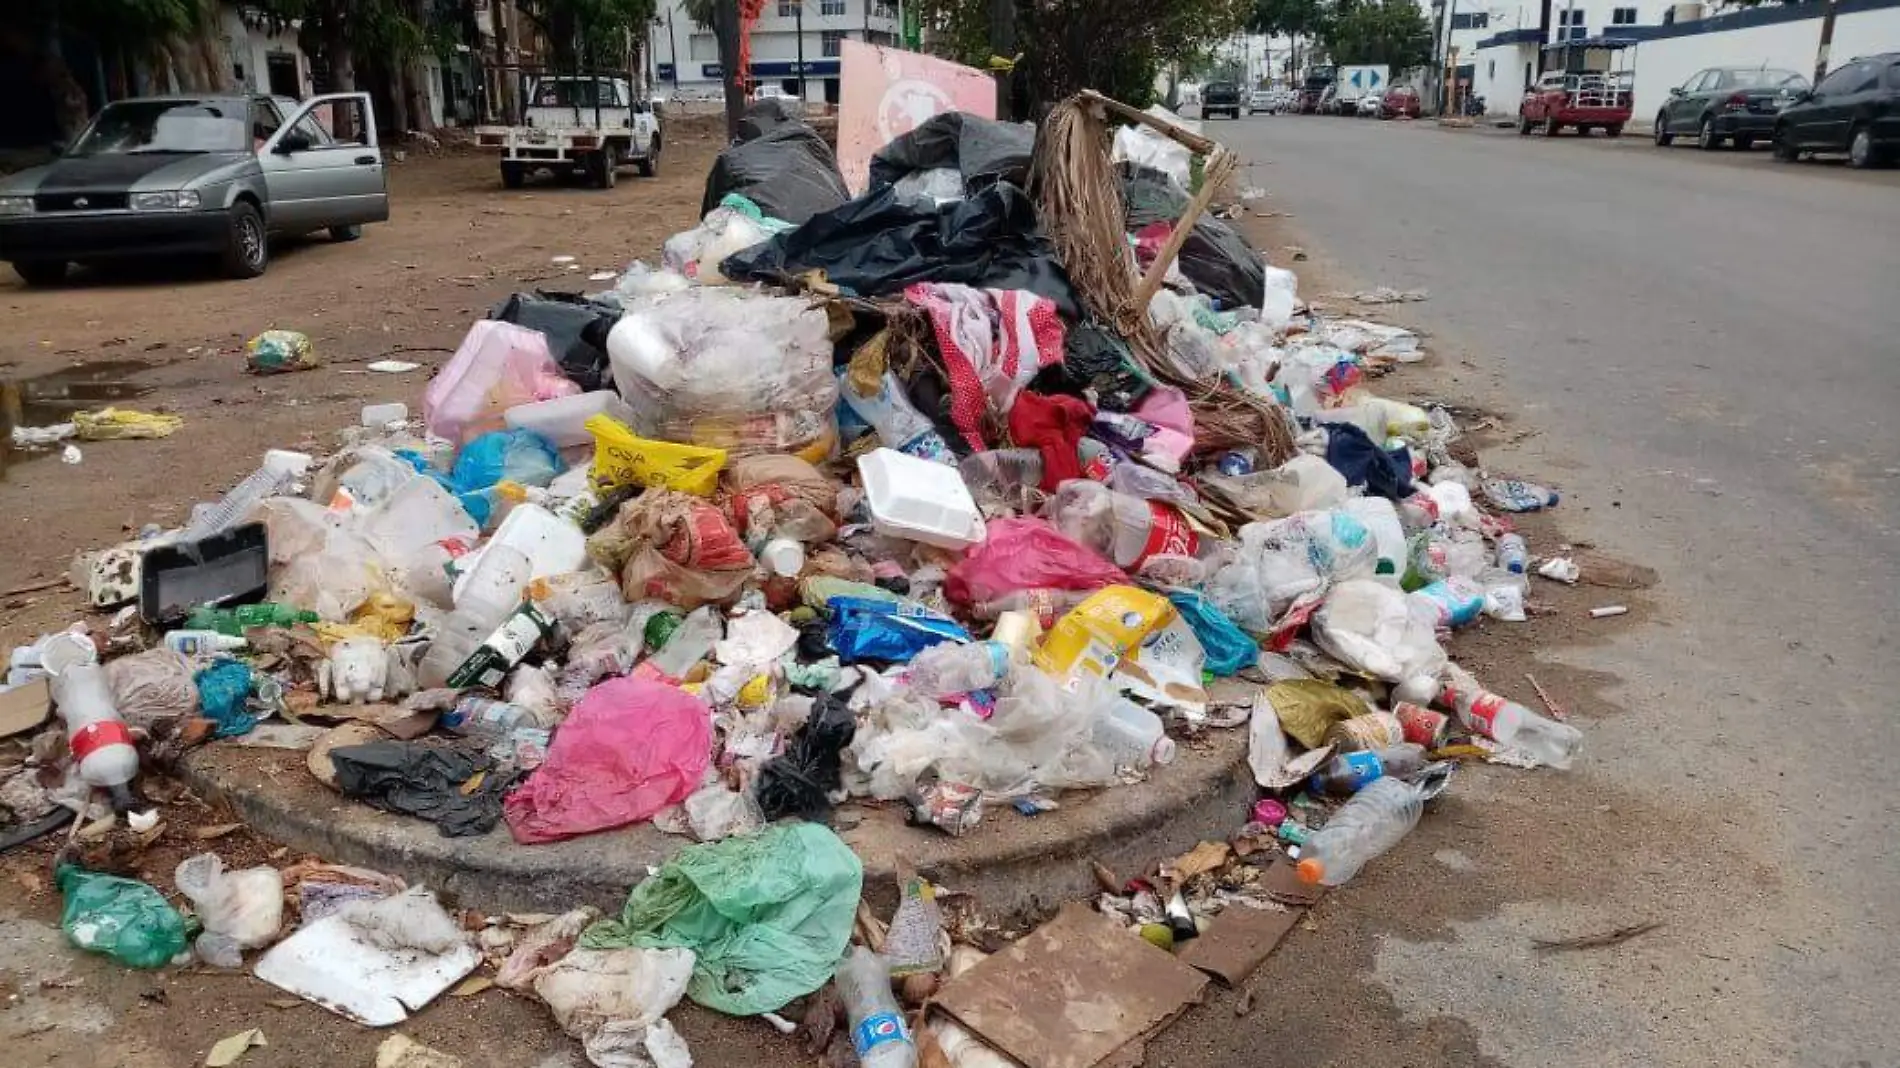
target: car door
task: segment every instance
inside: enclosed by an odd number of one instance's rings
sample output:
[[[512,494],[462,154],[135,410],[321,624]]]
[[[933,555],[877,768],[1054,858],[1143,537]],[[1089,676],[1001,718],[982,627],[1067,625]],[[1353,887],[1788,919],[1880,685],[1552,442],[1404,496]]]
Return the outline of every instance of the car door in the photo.
[[[1881,78],[1881,84],[1868,105],[1875,138],[1878,143],[1890,145],[1900,141],[1900,60],[1889,62]]]
[[[270,220],[273,230],[297,232],[387,220],[388,214],[386,174],[378,144],[373,108],[366,92],[320,95],[304,101],[267,142],[259,157],[270,198]]]
[[[1863,61],[1855,61],[1838,68],[1823,78],[1814,91],[1812,105],[1801,128],[1797,130],[1798,144],[1806,148],[1828,151],[1845,151],[1848,129],[1856,99],[1873,72],[1872,65]]]
[[[1697,72],[1684,82],[1678,92],[1672,94],[1664,106],[1666,131],[1672,133],[1682,132],[1683,116],[1687,103],[1699,89],[1702,83],[1711,72],[1705,70]]]

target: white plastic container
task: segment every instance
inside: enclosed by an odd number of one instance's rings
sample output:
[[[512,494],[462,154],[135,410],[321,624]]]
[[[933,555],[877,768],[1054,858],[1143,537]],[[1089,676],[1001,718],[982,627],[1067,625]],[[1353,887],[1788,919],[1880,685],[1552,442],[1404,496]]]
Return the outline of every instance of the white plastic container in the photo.
[[[409,410],[406,404],[399,402],[389,402],[363,406],[360,416],[360,425],[365,428],[382,429],[394,423],[403,423],[409,419]]]
[[[592,445],[594,438],[583,424],[595,414],[605,414],[625,424],[630,424],[634,413],[613,390],[597,390],[588,392],[515,406],[504,413],[504,420],[508,428],[530,430],[544,437],[560,449]]]
[[[953,550],[980,543],[986,536],[986,525],[958,469],[881,447],[859,458],[858,467],[876,530],[882,534]]]
[[[80,776],[89,785],[118,792],[138,774],[139,757],[131,734],[116,707],[104,669],[95,663],[79,662],[52,677],[53,697],[67,730],[71,754],[77,762]]]
[[[1094,743],[1120,767],[1132,767],[1140,770],[1171,763],[1176,755],[1176,743],[1166,735],[1163,723],[1155,713],[1125,698],[1117,697],[1105,705],[1096,721],[1093,733]]]
[[[1404,527],[1392,502],[1384,497],[1355,497],[1344,503],[1342,509],[1365,526],[1372,535],[1377,548],[1378,560],[1374,577],[1378,582],[1398,588],[1407,563],[1407,545]]]
[[[472,566],[479,568],[481,560],[498,547],[510,547],[525,555],[532,571],[524,582],[580,570],[586,563],[586,537],[576,525],[536,504],[530,502],[517,505],[510,511],[485,546],[472,556],[479,557]],[[467,580],[475,573],[470,569],[455,584],[456,602],[460,605]]]

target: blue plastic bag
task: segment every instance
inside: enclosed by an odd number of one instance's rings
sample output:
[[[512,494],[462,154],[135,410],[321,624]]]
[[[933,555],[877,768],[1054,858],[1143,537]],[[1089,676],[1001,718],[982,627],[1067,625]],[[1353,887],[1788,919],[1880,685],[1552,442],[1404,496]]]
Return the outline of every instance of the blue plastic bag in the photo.
[[[829,643],[845,664],[866,660],[907,662],[924,649],[946,642],[969,643],[973,636],[953,620],[917,606],[907,606],[863,598],[832,597],[826,602],[830,613]]]
[[[505,480],[528,486],[545,487],[566,468],[556,447],[544,437],[527,430],[506,430],[482,434],[470,440],[460,451],[450,474],[451,487],[461,495],[485,489]]]
[[[1219,677],[1231,676],[1256,662],[1260,649],[1255,640],[1222,613],[1200,592],[1192,590],[1169,590],[1166,594],[1202,645],[1206,655],[1204,663],[1206,670]]]
[[[253,681],[252,670],[243,662],[231,659],[222,659],[195,673],[194,678],[203,715],[216,723],[215,737],[222,738],[247,734],[256,726],[257,716],[249,711],[247,704]]]

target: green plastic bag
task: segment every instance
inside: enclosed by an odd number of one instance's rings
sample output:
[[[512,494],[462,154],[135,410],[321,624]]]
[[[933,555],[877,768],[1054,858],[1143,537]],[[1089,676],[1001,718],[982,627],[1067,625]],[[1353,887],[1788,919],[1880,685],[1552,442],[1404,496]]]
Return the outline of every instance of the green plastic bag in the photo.
[[[862,888],[862,864],[846,844],[824,825],[780,822],[757,833],[686,847],[633,890],[618,920],[600,920],[584,932],[579,943],[586,948],[690,948],[697,957],[687,994],[696,1003],[731,1015],[748,1016],[779,1009],[794,999],[817,990],[830,980],[849,940]]]
[[[74,946],[90,952],[103,953],[131,968],[152,969],[163,967],[186,948],[187,932],[184,919],[155,888],[140,881],[96,873],[71,865],[61,865],[56,873],[56,882],[65,900],[60,926]]]

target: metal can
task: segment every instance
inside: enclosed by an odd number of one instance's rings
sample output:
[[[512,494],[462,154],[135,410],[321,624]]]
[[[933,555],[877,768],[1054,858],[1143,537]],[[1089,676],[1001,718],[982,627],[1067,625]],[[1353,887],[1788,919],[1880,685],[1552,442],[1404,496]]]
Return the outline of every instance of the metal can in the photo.
[[[1398,702],[1393,707],[1393,713],[1400,723],[1405,741],[1425,746],[1429,749],[1442,747],[1448,738],[1450,721],[1446,714],[1409,702]]]

